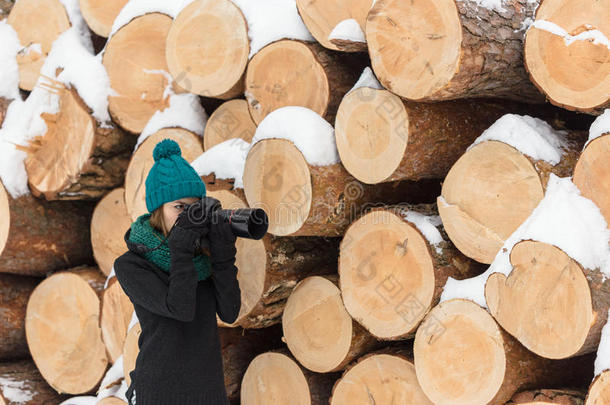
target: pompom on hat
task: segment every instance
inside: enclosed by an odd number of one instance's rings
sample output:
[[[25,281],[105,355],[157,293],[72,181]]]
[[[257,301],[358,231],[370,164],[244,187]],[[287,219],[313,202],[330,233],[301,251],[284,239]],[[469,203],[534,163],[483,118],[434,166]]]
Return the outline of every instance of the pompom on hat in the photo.
[[[157,143],[153,151],[154,164],[150,170],[145,182],[146,200],[146,204],[148,211],[152,213],[156,209],[165,203],[182,198],[191,197],[203,198],[206,194],[206,189],[205,184],[195,170],[181,155],[181,149],[177,142],[171,139],[167,138]]]

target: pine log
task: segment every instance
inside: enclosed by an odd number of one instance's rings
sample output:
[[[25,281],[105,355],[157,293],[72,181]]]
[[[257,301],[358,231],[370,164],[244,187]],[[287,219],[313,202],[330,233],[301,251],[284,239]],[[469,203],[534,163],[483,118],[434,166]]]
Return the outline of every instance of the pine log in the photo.
[[[240,391],[242,379],[251,361],[259,354],[281,346],[281,328],[279,324],[261,329],[254,329],[246,330],[242,328],[218,328],[222,356],[225,385],[229,399],[232,404],[240,404]]]
[[[37,276],[44,276],[47,272],[71,266],[91,263],[91,252],[89,224],[94,206],[88,202],[57,201],[49,202],[35,198],[29,193],[14,199],[0,183],[0,216],[6,220],[0,221],[0,272]]]
[[[141,332],[141,327],[139,322],[137,322],[128,330],[123,347],[123,366],[124,376],[127,386],[130,386],[132,377],[130,373],[135,369],[137,357],[139,353],[139,339]]]
[[[340,371],[355,359],[376,348],[380,347],[380,342],[350,317],[349,313],[345,309],[338,284],[338,275],[328,275],[324,277],[316,276],[308,277],[300,281],[295,287],[287,301],[282,316],[282,325],[285,341],[290,351],[300,364],[310,370],[321,373]]]
[[[536,389],[538,390],[524,391],[513,396],[510,401],[505,404],[508,405],[550,405],[554,404],[563,405],[583,405],[585,396],[581,391],[571,390],[547,389]]]
[[[38,197],[43,196],[48,200],[79,200],[83,199],[96,200],[115,187],[122,185],[125,173],[136,138],[114,126],[101,127],[79,95],[76,89],[72,87],[68,88],[62,83],[45,76],[51,83],[44,86],[59,96],[59,112],[55,114],[41,113],[48,129],[46,133],[29,141],[27,146],[17,146],[28,154],[23,161],[28,177],[28,184],[33,194]]]
[[[24,90],[31,91],[37,82],[41,69],[51,49],[53,43],[59,35],[70,28],[71,24],[65,8],[60,0],[20,0],[14,4],[9,14],[7,21],[16,32],[22,46],[26,47],[36,44],[40,44],[40,52],[33,47],[17,54],[17,60],[19,71],[19,87]]]
[[[241,405],[268,404],[323,405],[328,404],[332,386],[340,376],[340,372],[330,373],[316,373],[298,365],[287,349],[283,348],[260,354],[252,360],[245,373],[241,385]]]
[[[452,299],[441,303],[430,311],[416,332],[414,344],[414,355],[417,378],[424,392],[431,401],[438,405],[486,404],[491,405],[505,404],[516,392],[542,386],[561,387],[577,387],[585,385],[591,380],[594,356],[589,355],[561,360],[551,360],[540,357],[529,351],[499,326],[488,312],[470,300],[462,299]]]
[[[336,267],[339,238],[301,237],[278,237],[268,234],[259,240],[239,237],[236,242],[236,260],[235,264],[238,269],[238,279],[242,294],[242,301],[239,315],[234,323],[228,325],[217,317],[217,321],[220,326],[241,326],[245,328],[264,328],[279,323],[287,300],[297,283],[307,276],[335,273]],[[206,193],[220,201],[223,209],[237,209],[248,207],[243,199],[230,191],[220,190]]]
[[[373,3],[373,0],[328,0],[324,1],[306,0],[296,0],[297,9],[303,21],[314,38],[325,48],[347,52],[362,51],[366,51],[366,44],[364,43],[336,43],[328,39],[329,35],[333,30],[337,24],[346,19],[355,19],[364,33],[367,14]]]
[[[596,351],[600,341],[602,327],[605,325],[610,304],[610,280],[603,282],[603,275],[599,269],[593,270],[586,269],[559,248],[542,242],[528,240],[517,243],[509,254],[513,269],[508,277],[500,273],[494,273],[488,279],[485,286],[485,297],[490,312],[501,326],[529,350],[543,357],[554,359],[561,359]]]
[[[352,317],[378,339],[389,340],[399,340],[413,337],[418,326],[428,311],[438,302],[448,276],[458,279],[468,278],[483,272],[482,266],[460,253],[449,241],[438,218],[436,207],[432,204],[411,205],[402,204],[372,208],[349,226],[341,242],[338,271],[340,278],[339,283],[345,307]],[[426,221],[444,239],[434,244],[425,237],[415,222]]]
[[[589,388],[586,398],[585,405],[605,405],[610,403],[610,370],[605,370],[600,374],[595,377]]]
[[[610,143],[610,132],[592,140],[581,153],[575,166],[572,180],[579,189],[582,195],[595,203],[605,218],[607,223],[610,224],[610,179],[608,178],[610,171]]]
[[[158,142],[167,138],[176,141],[180,147],[182,157],[188,162],[192,162],[196,158],[203,153],[202,141],[201,137],[190,131],[180,128],[164,128],[147,137],[138,147],[133,153],[125,175],[125,204],[130,218],[133,222],[142,214],[148,213],[146,206],[146,193],[145,182],[150,170],[154,164],[153,151]]]
[[[319,166],[309,164],[299,150],[289,139],[262,139],[254,144],[248,152],[244,168],[244,190],[249,207],[264,208],[269,218],[269,233],[278,236],[342,236],[348,226],[364,208],[380,201],[386,202],[395,200],[398,195],[405,197],[400,184],[388,183],[383,187],[364,184],[357,180],[347,172],[341,163]]]
[[[606,1],[567,0],[542,0],[536,11],[534,24],[530,25],[525,37],[524,52],[524,64],[532,81],[541,92],[545,94],[551,103],[566,109],[598,115],[610,106],[610,84],[608,79],[610,74],[610,48],[607,41],[610,36],[610,7]],[[596,36],[606,38],[606,44],[599,40],[591,40]]]
[[[109,112],[114,122],[126,130],[133,133],[140,133],[155,112],[163,110],[169,106],[169,96],[165,92],[168,85],[177,94],[185,91],[174,83],[168,83],[168,78],[159,70],[168,71],[165,55],[165,42],[172,20],[170,16],[157,12],[153,12],[134,18],[111,36],[106,45],[102,58],[102,62],[108,73],[111,86],[119,95],[108,96]]]
[[[184,7],[172,22],[164,42],[166,59],[170,74],[181,87],[192,93],[214,98],[229,99],[244,93],[244,79],[250,48],[249,30],[246,19],[238,6],[229,0],[197,0]]]
[[[367,87],[360,87],[348,93],[342,100],[338,110],[335,122],[335,133],[337,146],[342,163],[349,172],[360,181],[369,184],[405,179],[416,180],[427,178],[444,178],[451,167],[473,141],[486,129],[503,115],[524,108],[515,104],[486,99],[475,102],[463,100],[450,101],[439,103],[417,103],[405,101],[388,90],[380,90]]]
[[[26,338],[32,357],[44,379],[59,393],[80,394],[92,392],[100,383],[107,370],[108,360],[100,329],[100,303],[105,278],[98,268],[83,266],[54,273],[41,282],[33,291],[28,302],[25,321]]]
[[[43,405],[59,404],[63,401],[67,400],[71,396],[63,394],[58,394],[42,377],[35,364],[29,359],[24,359],[19,361],[0,363],[0,405]]]
[[[33,290],[40,280],[33,277],[4,274],[0,274],[0,314],[3,314],[0,318],[0,357],[3,361],[21,359],[29,357],[29,353],[26,340],[25,331],[25,319],[27,302]]]
[[[113,23],[121,10],[128,0],[79,0],[79,7],[85,21],[91,30],[96,34],[102,37],[107,38],[110,34]]]
[[[417,381],[413,359],[412,351],[405,348],[392,348],[388,347],[368,354],[360,358],[346,369],[340,379],[337,380],[333,388],[329,405],[365,404],[388,404],[392,403],[406,405],[433,405],[425,395]],[[393,382],[388,384],[388,380]]]
[[[110,396],[111,397],[108,397],[104,398],[96,403],[96,405],[128,405],[127,402],[126,402],[119,398]]]
[[[116,258],[123,254],[127,249],[124,239],[124,234],[131,224],[131,218],[128,213],[125,204],[125,197],[124,188],[120,187],[113,190],[104,196],[97,204],[92,216],[90,229],[91,235],[91,243],[95,260],[103,274],[107,276],[111,273],[112,267]]]
[[[248,63],[245,82],[245,94],[253,120],[257,125],[272,111],[281,107],[291,105],[307,107],[317,113],[329,122],[333,122],[339,105],[343,96],[353,85],[368,62],[366,58],[355,55],[349,61],[343,57],[341,53],[329,51],[317,43],[287,39],[274,42],[261,49]]]
[[[108,280],[108,284],[103,293],[102,300],[102,308],[100,320],[102,339],[106,347],[108,357],[112,365],[123,353],[123,348],[127,333],[128,328],[134,311],[133,305],[129,298],[122,289],[116,278],[117,277],[113,277]]]
[[[524,31],[523,24],[533,17],[538,0],[509,0],[501,2],[502,11],[493,10],[489,2],[445,0],[434,2],[423,0],[404,1],[400,0],[378,0],[367,15],[366,36],[373,69],[382,85],[402,97],[412,100],[425,101],[477,97],[499,97],[528,102],[544,103],[544,97],[530,81],[523,65],[523,45]]]
[[[255,132],[256,126],[250,114],[247,101],[242,99],[234,99],[225,102],[216,109],[210,116],[207,121],[203,138],[203,145],[205,151],[220,143],[233,138],[240,138],[249,143],[250,143]]]
[[[491,140],[481,142],[475,145],[461,156],[450,169],[443,183],[441,195],[437,200],[439,212],[446,231],[450,239],[463,254],[482,263],[490,264],[505,241],[523,222],[543,198],[550,172],[562,178],[571,176],[585,139],[579,131],[573,131],[566,134],[567,147],[563,152],[560,162],[555,165],[543,160],[538,160],[526,155],[512,146],[501,141]]]

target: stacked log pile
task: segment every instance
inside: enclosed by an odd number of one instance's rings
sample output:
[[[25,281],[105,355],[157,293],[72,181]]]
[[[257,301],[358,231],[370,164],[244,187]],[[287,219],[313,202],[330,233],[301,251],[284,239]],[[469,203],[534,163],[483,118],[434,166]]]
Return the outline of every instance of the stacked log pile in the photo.
[[[262,207],[269,216],[269,231],[259,240],[237,237],[236,263],[243,302],[237,319],[230,325],[217,318],[227,390],[231,404],[439,404],[529,404],[610,405],[610,24],[610,1],[560,0],[331,0],[183,0],[172,2],[141,0],[0,0],[0,79],[0,376],[0,404],[124,405],[139,351],[140,326],[132,304],[114,275],[113,262],[127,250],[123,237],[132,222],[146,212],[145,179],[153,163],[152,149],[162,139],[172,138],[224,208]]]

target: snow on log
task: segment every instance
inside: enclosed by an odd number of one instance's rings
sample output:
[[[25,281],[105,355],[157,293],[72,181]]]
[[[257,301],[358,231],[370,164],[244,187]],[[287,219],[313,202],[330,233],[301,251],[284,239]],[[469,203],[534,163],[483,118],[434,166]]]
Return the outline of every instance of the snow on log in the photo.
[[[438,301],[447,277],[466,278],[479,274],[482,270],[481,265],[464,256],[448,241],[435,208],[433,204],[422,204],[416,205],[402,204],[373,208],[349,226],[341,242],[338,268],[341,293],[346,309],[354,319],[378,339],[395,340],[412,337],[424,316]]]
[[[244,328],[264,328],[279,323],[287,300],[297,283],[307,276],[328,274],[336,272],[337,254],[340,238],[300,237],[277,237],[267,233],[262,239],[236,238],[236,265],[238,269],[238,278],[242,294],[241,310],[235,322],[228,325],[217,317],[218,326],[240,326]],[[233,209],[246,208],[245,199],[232,190],[208,191],[207,195],[219,199],[223,209]]]
[[[100,324],[103,342],[104,342],[110,362],[114,364],[119,357],[123,354],[123,347],[127,333],[128,327],[134,311],[134,307],[129,298],[123,290],[115,277],[111,277],[108,281],[102,296],[102,303],[100,320]]]
[[[434,103],[417,103],[405,101],[388,90],[364,86],[354,89],[344,96],[338,109],[335,124],[336,141],[342,164],[355,177],[364,183],[371,184],[405,179],[416,180],[427,178],[443,178],[472,142],[487,128],[503,115],[514,110],[511,105],[495,100],[480,100],[476,102],[459,100]]]
[[[354,320],[345,309],[338,284],[338,276],[335,274],[322,277],[318,276],[310,276],[297,283],[287,300],[282,316],[282,326],[284,340],[293,356],[298,360],[301,365],[314,372],[325,373],[343,370],[352,361],[380,346],[380,342],[376,339]]]
[[[128,0],[114,0],[110,1],[106,0],[79,0],[79,7],[84,19],[91,30],[98,35],[102,37],[107,38],[110,34],[112,27],[114,21],[123,7],[124,7]]]
[[[600,341],[601,330],[606,321],[606,317],[610,306],[610,280],[604,283],[604,276],[599,269],[586,270],[562,250],[547,243],[527,240],[518,242],[512,249],[509,258],[513,268],[508,277],[501,273],[490,274],[485,286],[485,299],[490,312],[501,326],[518,340],[529,350],[545,358],[560,359],[585,354],[596,350]]]
[[[218,107],[210,116],[205,127],[205,131],[203,137],[204,150],[206,151],[216,145],[233,138],[242,138],[245,142],[250,143],[256,129],[256,125],[252,119],[248,107],[247,101],[242,99],[234,99],[225,102]]]
[[[610,125],[610,109],[606,109],[604,113],[597,118],[591,126],[589,133],[589,138],[574,168],[573,181],[584,197],[591,199],[599,208],[604,216],[608,224],[610,224],[610,178],[608,178],[610,171]]]
[[[328,50],[317,43],[293,40],[280,40],[266,46],[253,57],[248,64],[245,82],[245,94],[253,120],[258,125],[270,112],[283,106],[300,106],[308,108],[319,114],[329,122],[333,122],[339,105],[345,93],[353,86],[367,61],[357,55],[346,55]]]
[[[314,41],[299,15],[294,0],[280,1],[269,0],[253,2],[246,0],[197,0],[185,6],[175,18],[167,35],[166,48],[166,56],[170,73],[179,85],[190,92],[204,96],[225,99],[232,98],[244,92],[244,75],[249,59],[267,44],[285,38],[301,39],[307,41]]]
[[[7,20],[17,33],[21,48],[17,56],[17,62],[19,66],[19,87],[29,91],[33,89],[38,79],[40,70],[56,39],[72,26],[79,34],[79,39],[84,47],[92,52],[93,48],[89,31],[79,10],[77,0],[19,0],[12,8]]]
[[[16,361],[0,363],[0,405],[28,405],[55,404],[67,398],[67,395],[58,394],[42,377],[36,366],[30,358]]]
[[[567,0],[542,0],[537,8],[534,21],[530,23],[525,36],[524,53],[524,62],[532,81],[547,97],[550,102],[563,108],[597,115],[602,113],[604,108],[610,108],[610,23],[610,7],[606,1]]]
[[[228,139],[217,144],[208,149],[194,160],[191,164],[198,174],[203,178],[206,185],[211,190],[229,190],[245,200],[243,180],[244,167],[248,151],[250,147],[250,143],[239,137]]]
[[[297,363],[285,347],[260,354],[252,360],[243,377],[241,384],[241,404],[246,405],[281,403],[288,403],[298,405],[321,404],[328,404],[331,390],[334,383],[340,376],[340,372],[330,373],[316,373],[308,370]]]
[[[92,254],[90,242],[89,223],[93,209],[92,204],[82,202],[62,201],[49,202],[35,198],[30,193],[14,199],[0,183],[0,215],[3,219],[0,223],[0,272],[24,275],[42,276],[51,271],[71,266],[90,263]]]
[[[366,42],[355,40],[354,35],[359,32],[363,35],[367,15],[369,10],[374,2],[373,0],[332,0],[324,1],[296,0],[298,12],[310,32],[321,45],[329,49],[349,52],[366,51]]]
[[[585,396],[581,391],[565,389],[536,389],[538,390],[523,391],[514,395],[506,405],[550,405],[554,404],[563,405],[583,405]]]
[[[578,386],[592,377],[590,356],[556,360],[545,359],[530,352],[498,325],[490,314],[472,301],[463,299],[454,299],[442,303],[432,309],[417,330],[414,343],[414,355],[417,378],[424,392],[430,400],[439,405],[485,404],[494,405],[504,404],[518,391],[532,387],[543,386]]]
[[[106,348],[102,340],[99,321],[101,309],[100,303],[105,278],[98,268],[82,266],[53,273],[40,283],[33,291],[28,302],[25,321],[26,337],[32,357],[45,380],[59,393],[80,394],[89,392],[98,386],[107,369],[108,363]]]
[[[610,321],[606,321],[606,325],[603,327],[600,341],[594,365],[594,372],[595,376],[589,387],[588,393],[586,399],[585,405],[596,405],[605,404],[610,401]],[[610,309],[607,315],[607,319],[610,319]]]
[[[269,218],[269,233],[279,236],[342,236],[347,226],[355,217],[355,213],[365,205],[374,201],[383,201],[397,193],[392,187],[384,189],[363,184],[350,175],[340,163],[334,137],[334,131],[331,125],[312,110],[299,106],[285,106],[270,113],[258,126],[245,161],[243,182],[245,193],[249,207],[264,209]]]
[[[364,355],[346,369],[334,385],[329,405],[344,405],[358,403],[385,404],[394,403],[408,405],[433,405],[422,390],[417,379],[413,360],[412,351],[401,348],[386,348]],[[393,381],[389,385],[388,381]]]
[[[441,195],[437,198],[438,208],[447,234],[458,249],[467,256],[483,263],[491,263],[504,242],[521,224],[543,198],[549,175],[570,176],[585,140],[578,131],[558,131],[542,120],[525,115],[506,114],[485,131],[472,143],[450,169],[443,183]]]
[[[124,234],[130,226],[132,221],[126,209],[124,188],[120,187],[113,190],[105,195],[97,204],[94,210],[91,220],[90,230],[91,234],[91,244],[95,261],[104,275],[108,276],[110,273],[115,260],[127,250],[124,238]]]
[[[532,19],[538,0],[509,0],[503,1],[457,0],[428,1],[378,0],[367,15],[366,36],[373,69],[384,87],[402,97],[412,100],[424,101],[476,97],[502,97],[521,101],[543,103],[545,98],[530,81],[523,65],[523,49],[524,25]]]
[[[126,172],[125,179],[125,203],[129,216],[133,222],[141,215],[148,212],[146,207],[145,188],[145,181],[148,173],[154,164],[153,151],[157,143],[164,139],[171,139],[177,142],[180,147],[182,157],[189,162],[193,161],[195,158],[203,153],[202,140],[200,136],[188,130],[178,127],[162,128],[148,136],[141,142],[133,153]]]
[[[0,358],[3,361],[13,359],[20,359],[29,357],[29,353],[25,335],[25,318],[27,302],[33,290],[40,281],[39,279],[32,277],[0,273],[0,312],[2,316],[0,319],[0,335],[3,337],[0,340]]]

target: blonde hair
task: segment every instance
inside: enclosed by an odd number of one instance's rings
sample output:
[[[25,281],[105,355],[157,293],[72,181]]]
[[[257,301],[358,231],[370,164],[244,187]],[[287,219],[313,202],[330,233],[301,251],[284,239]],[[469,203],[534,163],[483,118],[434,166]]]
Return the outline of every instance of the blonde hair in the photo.
[[[152,227],[159,232],[163,234],[164,237],[167,237],[170,231],[167,226],[164,219],[163,210],[163,204],[161,206],[154,210],[151,214],[149,221]],[[195,255],[199,255],[204,253],[209,256],[211,255],[208,249],[199,247],[195,252]]]

